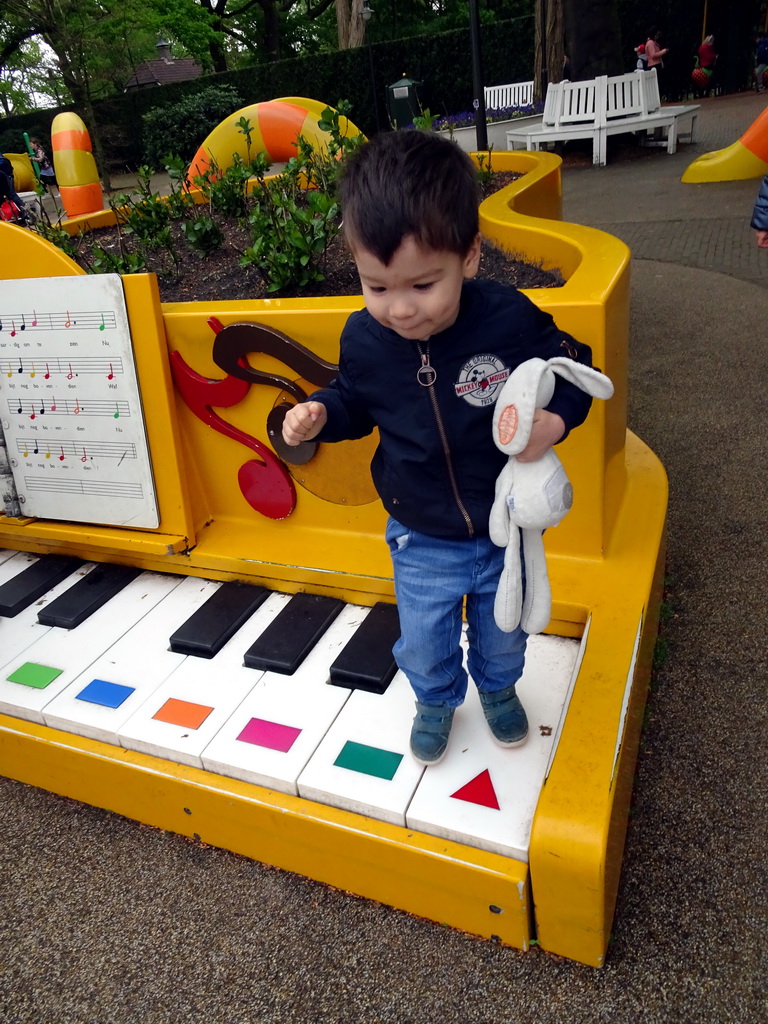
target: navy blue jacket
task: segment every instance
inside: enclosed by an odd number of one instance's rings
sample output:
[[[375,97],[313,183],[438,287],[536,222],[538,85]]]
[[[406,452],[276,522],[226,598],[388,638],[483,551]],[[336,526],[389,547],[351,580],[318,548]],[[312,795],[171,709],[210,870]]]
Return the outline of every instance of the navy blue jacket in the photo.
[[[768,230],[768,175],[766,175],[760,188],[753,212],[751,223],[751,227],[756,230],[763,231]]]
[[[330,442],[365,437],[377,426],[381,437],[371,467],[374,484],[388,513],[408,528],[441,537],[486,536],[496,479],[508,459],[493,443],[492,420],[495,401],[506,377],[522,362],[534,357],[568,356],[591,366],[591,350],[557,328],[551,316],[514,288],[487,281],[469,281],[464,284],[458,318],[452,326],[423,343],[405,339],[380,324],[364,309],[351,315],[342,334],[339,373],[330,386],[309,396],[327,406],[328,421],[316,440]],[[567,431],[583,422],[589,410],[592,398],[560,377],[548,409],[562,416]],[[422,361],[420,352],[428,352],[429,364],[437,373],[433,384],[424,387],[416,378]]]

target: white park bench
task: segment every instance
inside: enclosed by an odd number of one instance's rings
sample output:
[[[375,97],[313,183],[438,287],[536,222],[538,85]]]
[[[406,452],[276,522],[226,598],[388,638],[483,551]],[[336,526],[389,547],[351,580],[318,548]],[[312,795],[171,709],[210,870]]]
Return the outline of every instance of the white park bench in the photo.
[[[678,140],[693,141],[698,105],[661,107],[656,71],[637,71],[618,76],[603,76],[584,82],[564,82],[549,85],[541,124],[523,125],[507,131],[507,149],[514,149],[520,142],[529,150],[537,150],[547,143],[574,139],[591,138],[593,142],[593,164],[606,165],[607,136],[628,132],[644,134],[644,144],[665,146],[669,154],[676,152]],[[690,130],[684,134],[680,132],[679,121],[691,118]]]
[[[497,110],[511,107],[516,109],[533,105],[533,81],[485,87],[484,96],[486,110]]]

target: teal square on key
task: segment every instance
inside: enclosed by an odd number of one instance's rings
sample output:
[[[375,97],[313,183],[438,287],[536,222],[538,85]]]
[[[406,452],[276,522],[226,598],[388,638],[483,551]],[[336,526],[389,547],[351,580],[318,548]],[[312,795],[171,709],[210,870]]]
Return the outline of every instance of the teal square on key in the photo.
[[[46,687],[63,672],[63,670],[43,665],[27,662],[21,665],[7,677],[7,680],[23,685],[41,689]]]
[[[81,691],[76,695],[76,699],[111,708],[117,708],[133,693],[135,688],[114,683],[100,679],[94,679]]]

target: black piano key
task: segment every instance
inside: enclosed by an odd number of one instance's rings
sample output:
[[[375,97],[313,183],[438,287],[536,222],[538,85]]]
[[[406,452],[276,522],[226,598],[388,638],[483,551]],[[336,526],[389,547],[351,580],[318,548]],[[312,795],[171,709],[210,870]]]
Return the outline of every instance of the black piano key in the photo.
[[[49,590],[84,564],[81,559],[67,556],[46,555],[14,577],[0,586],[0,616],[12,617],[17,615]]]
[[[113,564],[102,564],[97,566],[80,581],[38,613],[38,620],[41,624],[68,629],[77,627],[140,574],[142,570],[132,566]]]
[[[360,689],[382,695],[394,676],[397,668],[391,649],[400,635],[399,617],[396,605],[381,603],[376,604],[331,666],[330,679],[331,684]]]
[[[212,659],[240,627],[269,595],[269,591],[262,587],[240,582],[224,583],[171,637],[169,645],[173,652]]]
[[[285,607],[243,656],[246,667],[269,670],[284,674],[293,674],[300,664],[344,606],[341,600],[326,596],[300,593],[294,595]]]

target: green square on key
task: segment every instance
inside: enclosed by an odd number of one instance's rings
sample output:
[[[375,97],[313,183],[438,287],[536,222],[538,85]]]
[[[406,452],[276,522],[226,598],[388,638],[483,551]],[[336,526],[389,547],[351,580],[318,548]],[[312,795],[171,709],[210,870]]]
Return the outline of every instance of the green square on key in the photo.
[[[403,758],[402,754],[358,743],[347,741],[334,762],[336,766],[387,780],[392,780]]]
[[[61,674],[63,670],[28,662],[23,664],[6,678],[10,681],[40,689],[47,687],[51,682]]]

